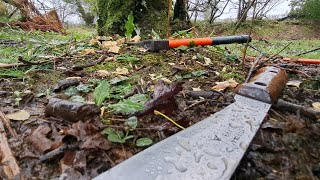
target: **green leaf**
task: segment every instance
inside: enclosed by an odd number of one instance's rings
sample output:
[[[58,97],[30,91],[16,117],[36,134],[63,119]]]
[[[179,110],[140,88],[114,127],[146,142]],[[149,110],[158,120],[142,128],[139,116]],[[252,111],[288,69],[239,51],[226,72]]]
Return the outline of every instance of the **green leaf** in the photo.
[[[68,96],[73,96],[77,94],[78,92],[77,88],[73,86],[70,87],[63,93]]]
[[[134,138],[134,135],[130,135],[125,137],[124,136],[124,140],[128,140],[129,139]]]
[[[111,105],[108,105],[108,107],[112,109],[117,113],[125,114],[127,115],[134,114],[136,112],[140,111],[144,109],[144,105],[140,103],[135,102],[128,100],[123,100],[119,102],[119,103]]]
[[[116,130],[112,128],[108,128],[104,129],[101,133],[106,135],[115,134],[116,134]]]
[[[128,17],[128,18],[125,24],[125,28],[126,30],[125,35],[128,41],[129,40],[130,40],[132,36],[132,34],[134,30],[134,17],[131,13]]]
[[[75,88],[80,92],[82,92],[87,93],[91,91],[92,90],[91,86],[92,88],[92,85],[84,84],[80,84]]]
[[[132,96],[127,99],[129,100],[136,103],[145,104],[148,100],[148,99],[147,95],[143,94],[136,94]]]
[[[136,146],[141,147],[143,147],[151,145],[153,142],[150,138],[141,138],[136,141]]]
[[[112,93],[111,97],[117,99],[123,99],[125,95],[132,91],[132,87],[130,83],[126,82],[121,82],[121,84],[117,86],[112,86]]]
[[[127,126],[132,127],[130,128],[135,129],[136,128],[138,124],[138,120],[136,116],[135,116],[128,118],[125,122],[124,124]]]
[[[138,62],[139,60],[140,59],[135,56],[127,54],[119,56],[115,59],[118,61],[123,62],[133,62],[131,63],[135,62]]]
[[[126,140],[121,138],[119,135],[115,134],[109,134],[108,136],[108,140],[112,142],[120,143],[122,143],[120,144],[125,143]]]
[[[76,96],[72,96],[69,100],[74,102],[85,103],[86,101],[84,100],[86,99],[81,96],[75,95]]]
[[[197,70],[199,71],[194,71],[190,74],[192,74],[192,76],[197,77],[204,76],[202,75],[206,75],[209,73],[207,71],[203,70]]]
[[[112,85],[114,85],[127,80],[130,78],[127,77],[116,77],[112,79],[111,78],[110,83]]]
[[[111,97],[111,87],[109,83],[105,80],[103,81],[96,87],[93,95],[94,97],[94,101],[97,106],[101,106],[102,102],[106,99]]]

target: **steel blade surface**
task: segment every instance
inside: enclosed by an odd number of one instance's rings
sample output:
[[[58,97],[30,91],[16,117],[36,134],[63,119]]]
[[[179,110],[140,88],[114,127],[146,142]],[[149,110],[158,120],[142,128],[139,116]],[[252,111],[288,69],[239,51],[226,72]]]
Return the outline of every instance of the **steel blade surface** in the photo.
[[[194,125],[148,148],[116,166],[108,171],[95,178],[95,180],[109,179],[124,180],[180,180],[197,179],[202,180],[225,179],[229,179],[238,165],[251,141],[255,135],[271,105],[266,103],[255,100],[238,95],[235,95],[236,102],[228,106],[222,110]]]

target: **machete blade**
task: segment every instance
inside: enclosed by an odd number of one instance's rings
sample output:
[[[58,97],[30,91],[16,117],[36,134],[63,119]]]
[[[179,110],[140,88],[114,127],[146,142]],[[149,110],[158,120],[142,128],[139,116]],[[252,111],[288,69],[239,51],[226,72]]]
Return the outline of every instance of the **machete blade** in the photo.
[[[177,133],[146,149],[95,178],[95,180],[111,179],[120,180],[187,180],[191,179],[198,180],[230,179],[254,137],[271,106],[271,103],[275,101],[286,84],[287,78],[285,71],[272,67],[260,70],[250,83],[243,84],[238,90],[239,95],[235,95],[235,102],[231,104],[224,109],[186,129]]]

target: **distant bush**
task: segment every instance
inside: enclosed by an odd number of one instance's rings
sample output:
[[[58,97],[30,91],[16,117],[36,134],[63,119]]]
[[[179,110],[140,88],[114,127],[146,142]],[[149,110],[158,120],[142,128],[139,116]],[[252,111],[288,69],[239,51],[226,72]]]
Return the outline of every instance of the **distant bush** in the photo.
[[[305,17],[305,18],[310,19],[320,20],[320,0],[305,0],[305,1],[301,10],[302,10],[302,12]]]

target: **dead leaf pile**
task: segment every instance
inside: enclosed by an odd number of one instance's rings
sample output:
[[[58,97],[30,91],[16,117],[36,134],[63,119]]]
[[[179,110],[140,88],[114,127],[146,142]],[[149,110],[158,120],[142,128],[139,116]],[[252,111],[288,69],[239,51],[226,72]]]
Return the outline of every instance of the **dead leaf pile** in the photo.
[[[106,150],[110,149],[111,145],[111,143],[102,136],[99,131],[97,127],[96,127],[92,124],[85,122],[80,121],[74,124],[73,124],[71,128],[69,129],[63,130],[63,134],[72,136],[76,138],[79,143],[80,141],[79,148],[82,149],[101,149]]]

